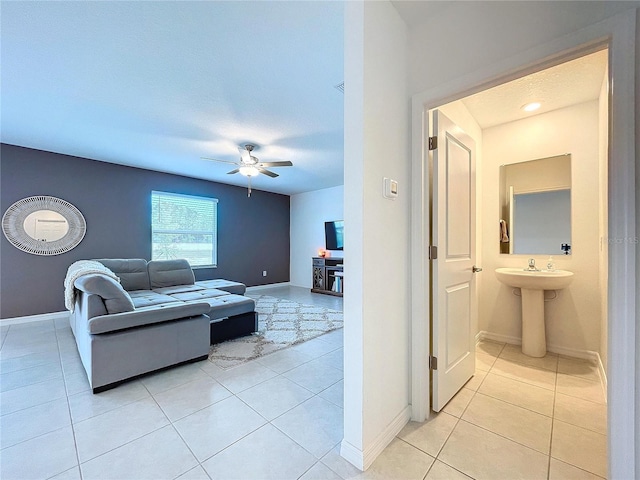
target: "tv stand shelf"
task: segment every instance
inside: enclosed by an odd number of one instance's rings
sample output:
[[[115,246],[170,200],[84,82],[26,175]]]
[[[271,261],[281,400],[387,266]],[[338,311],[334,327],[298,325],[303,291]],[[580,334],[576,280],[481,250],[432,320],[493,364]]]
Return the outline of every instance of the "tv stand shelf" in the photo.
[[[338,296],[343,297],[344,285],[343,258],[334,258],[312,257],[313,265],[312,269],[313,273],[311,292]]]

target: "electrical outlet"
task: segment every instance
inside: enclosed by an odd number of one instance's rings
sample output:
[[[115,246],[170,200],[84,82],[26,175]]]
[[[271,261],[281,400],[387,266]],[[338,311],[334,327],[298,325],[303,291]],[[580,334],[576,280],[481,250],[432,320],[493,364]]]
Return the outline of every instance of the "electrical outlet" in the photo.
[[[265,277],[267,276],[267,272],[265,269],[262,273],[262,276]]]

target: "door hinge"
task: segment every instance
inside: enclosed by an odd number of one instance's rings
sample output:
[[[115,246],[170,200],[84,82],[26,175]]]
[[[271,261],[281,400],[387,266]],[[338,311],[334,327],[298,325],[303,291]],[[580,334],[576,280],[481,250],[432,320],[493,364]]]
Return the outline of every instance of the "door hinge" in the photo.
[[[429,368],[432,370],[436,370],[438,369],[437,362],[437,357],[431,356],[429,358]]]
[[[437,259],[437,246],[433,245],[430,245],[428,249],[429,260],[433,260]]]
[[[437,149],[438,145],[438,137],[436,136],[432,136],[434,137],[429,137],[428,142],[428,148],[429,150],[433,150]]]

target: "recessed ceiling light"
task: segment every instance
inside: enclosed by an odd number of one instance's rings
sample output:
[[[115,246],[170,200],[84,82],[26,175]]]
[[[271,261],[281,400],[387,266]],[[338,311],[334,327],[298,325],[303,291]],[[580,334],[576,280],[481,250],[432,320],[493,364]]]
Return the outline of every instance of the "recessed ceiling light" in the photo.
[[[532,112],[540,108],[541,107],[541,103],[537,102],[532,102],[526,104],[521,107],[521,109],[527,112]]]

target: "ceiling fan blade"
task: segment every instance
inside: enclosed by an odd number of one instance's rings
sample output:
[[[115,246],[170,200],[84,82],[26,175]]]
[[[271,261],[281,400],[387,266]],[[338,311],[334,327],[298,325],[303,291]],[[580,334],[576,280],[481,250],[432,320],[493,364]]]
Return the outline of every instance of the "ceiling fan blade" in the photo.
[[[200,157],[200,158],[205,160],[218,162],[231,164],[236,165],[239,163],[230,161],[206,157]]]
[[[288,161],[277,161],[273,162],[260,162],[257,166],[264,167],[278,167],[293,166],[292,162]]]
[[[234,174],[239,172],[241,170],[237,169],[235,169],[226,173],[229,174]]]
[[[257,168],[260,172],[261,173],[266,175],[272,178],[278,177],[279,175],[275,173],[270,171],[263,168],[257,167]]]

